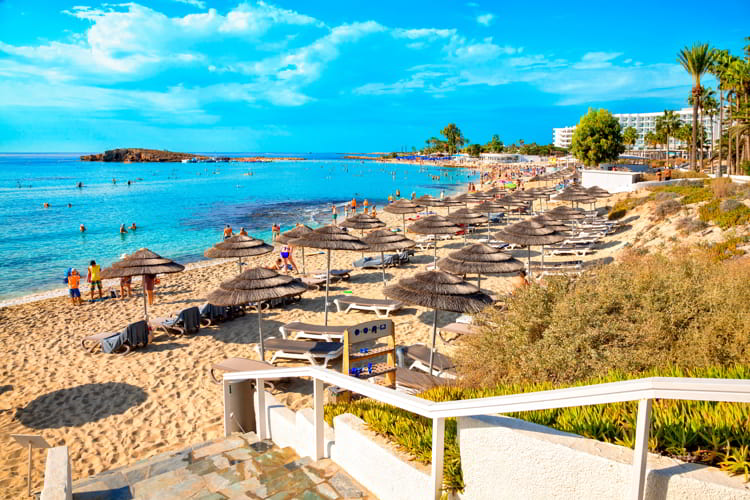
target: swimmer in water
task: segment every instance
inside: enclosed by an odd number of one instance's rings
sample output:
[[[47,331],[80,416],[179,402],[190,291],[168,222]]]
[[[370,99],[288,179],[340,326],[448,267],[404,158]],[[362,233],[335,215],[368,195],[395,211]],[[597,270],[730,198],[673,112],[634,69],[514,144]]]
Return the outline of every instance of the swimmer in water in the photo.
[[[127,228],[126,230],[125,224],[121,224],[120,230],[120,234],[124,234],[127,233]]]
[[[134,230],[133,231],[137,229],[136,223],[134,221],[130,227],[130,230]]]
[[[84,224],[80,224],[80,225],[79,229],[81,233],[85,232],[86,230],[86,228]]]
[[[49,203],[45,202],[43,204],[43,208],[49,208]]]

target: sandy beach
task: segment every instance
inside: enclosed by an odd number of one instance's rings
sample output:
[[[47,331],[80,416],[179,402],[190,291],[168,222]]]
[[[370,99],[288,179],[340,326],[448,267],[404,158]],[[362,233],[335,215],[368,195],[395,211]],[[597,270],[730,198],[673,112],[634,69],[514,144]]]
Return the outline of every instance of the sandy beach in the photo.
[[[133,286],[137,296],[123,300],[108,300],[74,308],[66,297],[56,297],[0,308],[0,340],[4,346],[0,403],[0,491],[10,499],[25,489],[26,452],[7,436],[11,433],[41,434],[50,444],[69,446],[75,480],[164,451],[178,449],[222,435],[222,400],[219,387],[210,380],[210,365],[228,357],[258,358],[254,348],[257,341],[257,316],[253,314],[201,330],[197,336],[180,337],[157,334],[154,344],[126,356],[90,353],[80,348],[81,337],[105,331],[115,331],[143,316],[139,284]],[[203,304],[206,294],[237,272],[236,260],[212,265],[198,264],[181,273],[162,276],[151,315],[168,316],[187,306]],[[291,321],[323,323],[324,291],[309,291],[299,303],[264,313],[263,330],[265,336],[278,336],[278,326]],[[429,343],[432,312],[409,306],[393,316],[399,344]],[[358,297],[383,298],[380,270],[353,271],[351,280],[335,284],[331,291],[332,299],[351,289]],[[635,234],[642,234],[650,224],[647,214],[631,216],[622,231],[606,238],[601,249],[586,259],[605,259],[616,255]],[[407,266],[386,270],[391,281],[422,271],[432,260],[432,250],[418,253]],[[310,384],[299,381],[281,399],[294,410],[310,403]],[[347,325],[374,319],[373,313],[337,313],[332,305],[330,324]],[[508,277],[483,278],[482,289],[500,294],[509,289]],[[361,257],[358,252],[333,252],[333,268],[351,268],[351,262]],[[325,269],[324,256],[312,250],[306,257],[307,271]],[[438,255],[442,257],[464,245],[462,237],[441,243]],[[393,227],[400,227],[401,217],[381,212],[378,216]],[[277,256],[276,252],[250,261],[250,265],[267,265]],[[438,350],[449,355],[457,344],[438,341]],[[457,314],[440,312],[439,325],[453,321]],[[42,467],[36,466],[34,489],[41,487]],[[526,257],[526,249],[512,252],[521,259]],[[37,464],[43,464],[41,452],[36,451]],[[299,249],[294,253],[298,264],[302,265]]]

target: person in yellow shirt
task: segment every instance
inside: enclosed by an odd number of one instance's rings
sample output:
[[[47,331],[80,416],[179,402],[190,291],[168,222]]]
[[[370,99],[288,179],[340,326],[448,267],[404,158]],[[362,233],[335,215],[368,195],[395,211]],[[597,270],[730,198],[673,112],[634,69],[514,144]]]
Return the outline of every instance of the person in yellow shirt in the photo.
[[[94,299],[94,295],[95,287],[98,287],[99,299],[102,299],[102,286],[100,274],[101,270],[99,265],[96,264],[95,260],[91,260],[88,269],[87,280],[90,284],[90,300],[93,301]]]

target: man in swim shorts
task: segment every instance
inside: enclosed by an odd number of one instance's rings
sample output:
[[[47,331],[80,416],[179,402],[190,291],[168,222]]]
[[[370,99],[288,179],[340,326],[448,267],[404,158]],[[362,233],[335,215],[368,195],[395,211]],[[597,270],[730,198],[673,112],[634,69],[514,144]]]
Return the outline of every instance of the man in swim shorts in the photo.
[[[337,207],[334,202],[334,204],[332,204],[332,213],[333,225],[337,225],[338,208]]]
[[[228,224],[226,224],[224,229],[223,232],[223,239],[225,239],[225,240],[231,237],[233,234],[231,226]]]
[[[102,286],[100,274],[100,266],[96,264],[95,260],[90,260],[90,266],[88,267],[87,280],[90,284],[90,300],[93,301],[94,299],[94,293],[95,287],[98,287],[99,297],[102,300]]]

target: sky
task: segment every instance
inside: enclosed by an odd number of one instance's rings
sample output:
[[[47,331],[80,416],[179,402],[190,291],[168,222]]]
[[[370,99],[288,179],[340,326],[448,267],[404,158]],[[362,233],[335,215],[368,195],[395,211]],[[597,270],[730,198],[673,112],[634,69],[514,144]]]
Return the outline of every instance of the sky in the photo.
[[[288,1],[144,0],[128,3],[92,3],[88,0],[0,0],[0,152],[100,151],[120,147],[141,147],[187,151],[348,152],[412,150],[453,121],[470,141],[484,143],[497,133],[504,142],[552,142],[552,128],[575,124],[590,106],[617,112],[650,112],[684,107],[692,82],[675,60],[678,50],[699,40],[740,55],[750,16],[750,1],[724,1],[720,11],[703,2],[665,0],[600,3],[574,2],[402,1]]]

